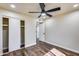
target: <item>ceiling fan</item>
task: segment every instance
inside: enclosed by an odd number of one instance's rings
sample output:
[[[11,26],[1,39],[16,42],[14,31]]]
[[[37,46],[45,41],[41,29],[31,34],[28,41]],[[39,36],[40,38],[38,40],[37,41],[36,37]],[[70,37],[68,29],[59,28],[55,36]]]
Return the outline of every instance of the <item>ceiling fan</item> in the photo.
[[[45,4],[43,3],[39,3],[41,10],[41,12],[28,12],[31,13],[39,13],[41,14],[37,17],[39,18],[43,15],[42,14],[46,15],[50,17],[52,17],[52,15],[48,14],[48,12],[52,12],[57,11],[62,9],[59,7],[52,9],[46,11],[45,8]]]

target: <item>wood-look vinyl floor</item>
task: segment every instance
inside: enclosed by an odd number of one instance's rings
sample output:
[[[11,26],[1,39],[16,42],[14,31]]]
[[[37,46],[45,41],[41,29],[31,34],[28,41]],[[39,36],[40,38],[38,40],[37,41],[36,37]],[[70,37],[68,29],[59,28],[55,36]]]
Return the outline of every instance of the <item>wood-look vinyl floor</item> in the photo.
[[[27,48],[23,48],[15,51],[4,54],[3,56],[46,56],[44,55],[48,53],[49,54],[51,55],[49,56],[57,56],[52,52],[49,51],[54,48],[55,48],[61,52],[62,53],[66,55],[67,56],[79,56],[79,54],[77,53],[71,52],[73,51],[66,50],[62,48],[51,45],[44,42],[42,42],[40,41],[39,43],[33,46]]]

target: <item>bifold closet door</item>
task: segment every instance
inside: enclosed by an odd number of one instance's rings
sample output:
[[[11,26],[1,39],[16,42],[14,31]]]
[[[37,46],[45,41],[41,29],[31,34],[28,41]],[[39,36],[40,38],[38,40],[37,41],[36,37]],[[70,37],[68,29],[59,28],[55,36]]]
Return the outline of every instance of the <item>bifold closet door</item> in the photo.
[[[8,46],[9,42],[9,36],[8,38],[9,34],[9,19],[7,18],[3,18],[3,53],[8,52],[9,44]]]
[[[21,35],[21,47],[24,47],[25,45],[25,23],[22,19],[20,22],[20,27],[21,25],[20,29],[21,33],[20,31]]]
[[[12,51],[20,49],[20,44],[21,46],[20,39],[20,19],[14,18],[10,18],[9,23],[9,52]]]

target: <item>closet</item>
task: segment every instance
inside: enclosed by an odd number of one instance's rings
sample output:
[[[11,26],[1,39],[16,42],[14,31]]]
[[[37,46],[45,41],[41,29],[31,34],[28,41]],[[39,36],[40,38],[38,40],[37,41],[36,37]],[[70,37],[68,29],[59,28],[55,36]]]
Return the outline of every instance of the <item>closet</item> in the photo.
[[[8,52],[9,44],[8,46],[9,40],[9,19],[4,17],[3,18],[3,22],[2,20],[3,24],[3,53]]]
[[[21,48],[25,46],[25,22],[26,21],[22,20],[20,22],[20,29],[21,33],[20,31],[21,37],[20,35],[21,39],[21,47],[20,45]]]

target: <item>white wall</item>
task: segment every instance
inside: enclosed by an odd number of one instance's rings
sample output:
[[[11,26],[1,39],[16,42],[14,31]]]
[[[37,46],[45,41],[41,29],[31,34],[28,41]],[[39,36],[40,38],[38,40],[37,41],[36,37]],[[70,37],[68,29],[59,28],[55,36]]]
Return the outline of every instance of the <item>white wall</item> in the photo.
[[[13,51],[19,49],[20,49],[20,44],[21,46],[20,40],[21,42],[20,35],[20,20],[13,18],[9,18],[9,51]]]
[[[3,50],[2,45],[2,41],[3,43],[2,38],[2,18],[0,18],[0,56],[2,53],[2,48]]]
[[[36,44],[36,19],[30,18],[29,19],[24,21],[26,22],[25,25],[26,31],[25,32],[25,36],[26,34],[25,39],[25,46],[26,44],[25,48],[26,47]]]
[[[79,53],[79,11],[74,11],[66,14],[58,15],[60,16],[53,17],[50,19],[46,21],[46,40],[45,41],[50,43],[53,44],[66,48],[72,50],[76,52],[77,50]]]
[[[11,51],[15,50],[20,49],[20,20],[22,19],[26,19],[24,15],[20,15],[20,14],[9,11],[2,9],[0,9],[0,43],[1,41],[0,46],[0,50],[3,50],[3,40],[2,36],[3,38],[2,32],[3,34],[2,27],[2,18],[5,17],[9,18],[9,44],[8,42],[9,46],[9,51]]]
[[[24,15],[10,11],[4,9],[0,9],[0,17],[1,15],[0,20],[0,48],[2,51],[2,45],[3,47],[2,43],[3,45],[2,38],[2,22],[1,18],[4,17],[10,18],[9,19],[9,36],[10,34],[9,39],[9,51],[11,51],[16,50],[20,48],[20,40],[21,42],[20,37],[20,20],[25,20],[25,42],[26,46],[25,44],[26,47],[32,45],[36,43],[36,33],[35,35],[36,31],[35,33],[36,29],[35,25],[36,27],[35,23],[35,19],[31,18],[26,15]]]

